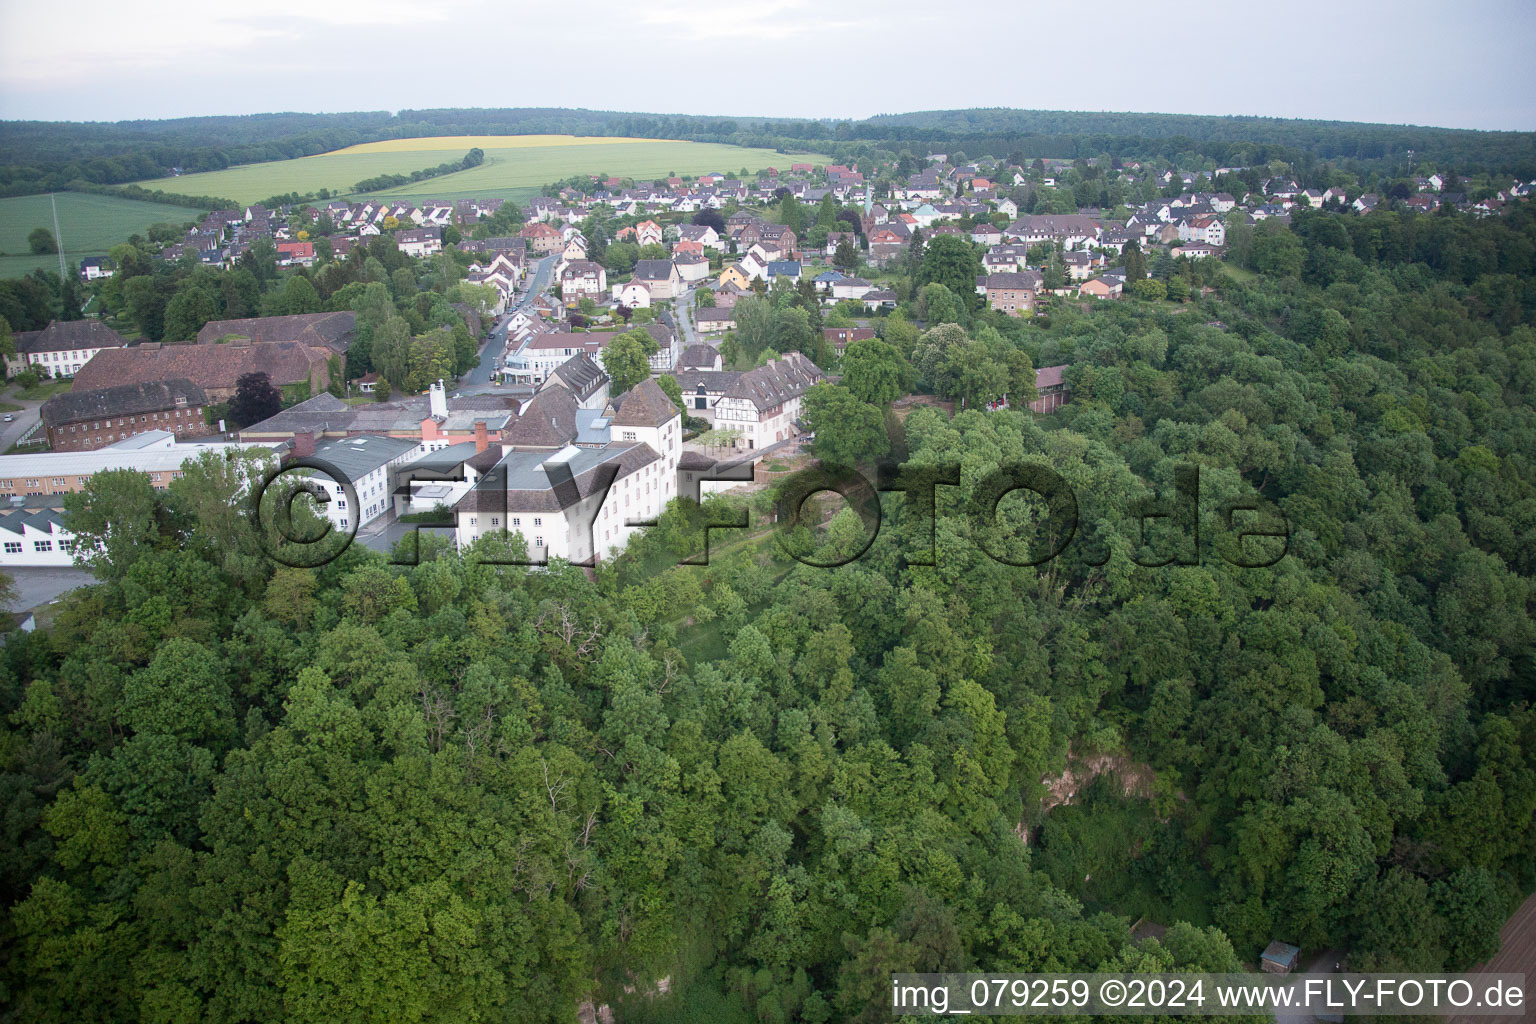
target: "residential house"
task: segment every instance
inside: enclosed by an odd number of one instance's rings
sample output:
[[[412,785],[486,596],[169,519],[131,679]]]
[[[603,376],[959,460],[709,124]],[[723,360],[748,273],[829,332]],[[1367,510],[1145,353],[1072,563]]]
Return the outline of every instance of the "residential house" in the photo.
[[[1042,274],[1033,270],[988,274],[978,279],[978,292],[983,295],[989,308],[1017,317],[1033,310],[1035,298],[1043,283]]]
[[[681,285],[680,289],[707,279],[710,271],[709,259],[701,254],[675,253],[672,262],[676,268]]]
[[[749,449],[761,448],[793,437],[804,393],[824,376],[818,367],[800,352],[793,352],[743,374],[722,395],[713,408],[716,429],[737,429],[741,435],[739,445]]]
[[[793,284],[798,284],[801,274],[801,263],[791,260],[776,260],[768,263],[765,269],[765,276],[771,284],[781,279],[786,280]]]
[[[1000,244],[1003,240],[1002,230],[987,222],[979,221],[973,225],[970,234],[970,240],[975,243],[988,246]]]
[[[1044,366],[1035,371],[1035,392],[1039,397],[1029,404],[1030,411],[1044,413],[1054,412],[1072,399],[1072,389],[1067,386],[1066,376],[1067,368],[1065,364],[1060,366]]]
[[[1087,280],[1080,285],[1078,291],[1079,295],[1093,298],[1106,299],[1119,297],[1123,289],[1122,282],[1106,278],[1101,276]]]
[[[734,310],[729,307],[711,307],[709,308],[695,308],[693,315],[695,326],[700,333],[716,333],[735,329]]]
[[[547,223],[533,223],[524,227],[520,233],[532,250],[541,254],[548,254],[561,251],[565,246],[566,242],[561,232]]]
[[[441,229],[437,227],[422,227],[408,230],[397,231],[395,237],[396,244],[400,251],[408,256],[420,258],[434,255],[442,251]]]
[[[677,267],[671,260],[639,260],[634,268],[633,281],[646,285],[651,300],[664,300],[673,298],[683,290],[682,280]]]
[[[602,302],[608,296],[608,285],[606,271],[602,265],[592,261],[581,259],[567,264],[561,275],[562,299],[567,307],[577,306],[582,298],[589,298],[596,302]]]
[[[873,328],[823,328],[824,339],[831,344],[839,355],[843,353],[847,346],[855,341],[872,339],[876,336]]]
[[[80,262],[80,277],[87,282],[113,276],[114,272],[105,257],[85,257]]]
[[[615,305],[631,308],[649,308],[652,304],[652,293],[650,287],[644,282],[636,280],[631,281],[613,286],[613,301]]]
[[[641,246],[663,244],[664,233],[660,225],[651,220],[644,220],[635,225],[635,241]]]

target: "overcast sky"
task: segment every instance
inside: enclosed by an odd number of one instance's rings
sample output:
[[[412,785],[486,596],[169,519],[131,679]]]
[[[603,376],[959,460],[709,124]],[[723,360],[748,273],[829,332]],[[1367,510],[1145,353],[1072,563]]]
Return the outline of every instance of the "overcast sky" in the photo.
[[[48,3],[0,0],[0,119],[109,120],[284,111],[398,110],[402,108],[556,106],[672,113],[856,118],[882,113],[978,106],[1285,116],[1494,129],[1536,130],[1536,4],[1529,0],[1410,0],[1253,5],[1203,0],[1081,3],[991,0],[944,4],[923,0],[885,0],[859,5],[811,0],[751,0],[747,3],[538,3],[474,0],[82,0]]]

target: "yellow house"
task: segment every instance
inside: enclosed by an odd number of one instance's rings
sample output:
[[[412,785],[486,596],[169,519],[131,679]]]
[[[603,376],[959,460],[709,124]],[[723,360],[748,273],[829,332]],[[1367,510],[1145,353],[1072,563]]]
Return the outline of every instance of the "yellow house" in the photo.
[[[719,277],[719,284],[722,286],[733,283],[737,288],[744,290],[750,288],[751,278],[739,264],[733,264],[723,269]]]

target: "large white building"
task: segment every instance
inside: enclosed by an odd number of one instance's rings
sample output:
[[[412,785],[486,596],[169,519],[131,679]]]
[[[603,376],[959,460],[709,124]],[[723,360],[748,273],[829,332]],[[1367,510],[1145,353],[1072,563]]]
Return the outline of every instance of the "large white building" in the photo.
[[[73,321],[54,321],[41,331],[18,332],[14,336],[16,356],[5,356],[8,375],[14,376],[31,366],[45,377],[72,377],[102,348],[118,348],[126,346],[126,340],[97,319],[84,319]]]
[[[55,498],[43,497],[26,498],[18,495],[13,497],[8,505],[0,505],[0,568],[32,566],[69,566],[73,564],[75,539],[64,527],[62,502]]]
[[[504,455],[455,506],[456,537],[461,549],[490,533],[516,533],[523,536],[531,562],[559,558],[578,563],[592,563],[625,546],[635,531],[658,517],[668,501],[677,496],[677,468],[681,453],[681,414],[653,380],[647,379],[609,404],[604,411],[584,410],[562,385],[547,387],[525,406],[518,421],[504,439]]]
[[[799,418],[804,393],[823,378],[822,371],[800,352],[792,352],[743,374],[713,402],[714,425],[717,430],[737,430],[742,435],[737,445],[751,449],[764,447],[794,437],[794,421]]]
[[[333,466],[353,487],[356,505],[351,505],[342,480],[321,478],[318,474],[314,482],[326,492],[326,502],[316,502],[317,511],[326,516],[339,531],[347,532],[367,524],[393,508],[391,470],[422,456],[420,449],[415,440],[377,435],[365,434],[328,440],[314,446],[312,457]]]

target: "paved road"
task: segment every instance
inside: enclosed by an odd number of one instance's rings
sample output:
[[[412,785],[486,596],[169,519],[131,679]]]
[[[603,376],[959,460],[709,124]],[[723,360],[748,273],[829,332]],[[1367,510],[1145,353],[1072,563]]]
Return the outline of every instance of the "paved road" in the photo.
[[[684,349],[700,341],[694,331],[693,318],[693,312],[696,295],[697,287],[690,287],[683,292],[676,303],[676,317],[679,321],[679,328],[682,332]]]
[[[539,261],[527,289],[509,305],[507,312],[498,321],[481,351],[480,363],[461,380],[461,393],[476,393],[486,390],[506,346],[507,319],[512,313],[528,305],[550,285],[554,266],[559,256],[552,254]]]
[[[17,593],[17,598],[7,610],[19,612],[38,607],[52,601],[71,590],[95,582],[94,578],[88,570],[68,567],[16,567],[6,571],[11,576]]]
[[[0,401],[23,406],[22,411],[0,415],[13,415],[16,419],[10,423],[0,422],[0,452],[6,451],[19,440],[25,432],[38,422],[40,416],[39,412],[42,402],[25,400],[16,396],[14,387],[9,387],[0,396]]]

